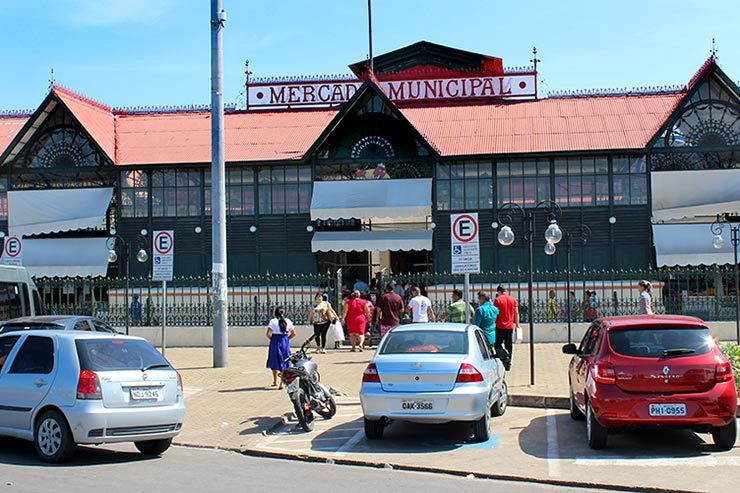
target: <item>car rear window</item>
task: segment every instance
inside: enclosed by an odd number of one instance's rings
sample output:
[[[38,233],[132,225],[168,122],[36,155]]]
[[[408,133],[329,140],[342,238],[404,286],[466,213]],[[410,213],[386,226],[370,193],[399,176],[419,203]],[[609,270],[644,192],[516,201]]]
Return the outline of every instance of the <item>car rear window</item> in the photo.
[[[28,330],[64,330],[64,326],[56,324],[23,324],[15,323],[13,324],[7,324],[0,327],[0,333],[5,333],[21,331]]]
[[[659,358],[670,353],[677,355],[698,355],[707,353],[714,347],[714,342],[708,328],[656,328],[622,329],[613,330],[609,332],[609,341],[614,352],[625,356],[651,358]],[[683,353],[676,351],[682,349],[688,350]]]
[[[439,331],[399,331],[389,333],[383,346],[380,352],[382,354],[425,353],[456,354],[466,354],[468,346],[467,336],[466,332]]]
[[[163,368],[171,368],[169,364],[164,358],[152,345],[145,341],[139,340],[111,339],[79,339],[75,341],[81,369],[93,371],[131,370],[135,369],[144,370],[152,367]]]

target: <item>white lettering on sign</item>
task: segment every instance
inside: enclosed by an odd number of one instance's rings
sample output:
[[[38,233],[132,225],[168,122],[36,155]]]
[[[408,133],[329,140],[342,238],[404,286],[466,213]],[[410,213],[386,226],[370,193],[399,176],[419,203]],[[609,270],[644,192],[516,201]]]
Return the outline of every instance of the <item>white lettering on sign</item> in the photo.
[[[22,265],[22,257],[23,247],[21,238],[15,236],[11,236],[5,240],[2,256],[2,264],[7,265]]]
[[[171,229],[164,231],[153,231],[153,238],[152,273],[152,281],[171,281],[173,277],[174,259],[174,233]]]
[[[388,81],[379,82],[381,90],[393,101],[449,100],[518,97],[535,97],[535,73],[488,76]],[[318,105],[327,105],[343,103],[349,100],[361,85],[361,81],[309,81],[305,82],[267,83],[253,83],[248,85],[248,107]]]
[[[451,273],[456,274],[472,274],[480,272],[479,228],[478,213],[461,213],[451,215]]]

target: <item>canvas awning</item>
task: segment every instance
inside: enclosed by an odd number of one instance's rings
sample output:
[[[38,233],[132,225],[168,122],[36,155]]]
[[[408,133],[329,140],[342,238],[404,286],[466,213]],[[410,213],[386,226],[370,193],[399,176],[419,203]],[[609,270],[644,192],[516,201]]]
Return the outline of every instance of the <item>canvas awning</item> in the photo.
[[[711,231],[709,223],[692,223],[690,224],[662,224],[653,226],[653,237],[656,253],[656,262],[659,267],[666,266],[688,266],[733,264],[734,259],[730,236],[730,230],[729,225],[724,225],[723,232],[724,246],[719,249],[714,248],[713,243],[714,236]]]
[[[113,188],[81,188],[76,189],[28,190],[8,191],[8,227],[11,235],[24,236],[37,234],[72,231],[98,227],[105,224],[107,211],[113,195]]]
[[[387,179],[385,180],[356,180],[318,181],[314,183],[311,205],[311,220],[340,219],[391,219],[427,216],[431,214],[432,196],[432,179]]]
[[[432,231],[420,230],[397,230],[395,231],[346,231],[318,232],[314,233],[311,244],[312,252],[337,252],[360,251],[399,251],[422,250],[432,250]]]
[[[699,218],[697,217],[711,218],[722,213],[740,214],[740,169],[727,169],[725,170],[680,171],[660,171],[651,173],[652,205],[652,214],[654,222]]]
[[[51,239],[23,239],[23,245],[22,264],[32,276],[43,277],[69,277],[106,276],[108,267],[108,249],[106,245],[107,238],[55,238]]]

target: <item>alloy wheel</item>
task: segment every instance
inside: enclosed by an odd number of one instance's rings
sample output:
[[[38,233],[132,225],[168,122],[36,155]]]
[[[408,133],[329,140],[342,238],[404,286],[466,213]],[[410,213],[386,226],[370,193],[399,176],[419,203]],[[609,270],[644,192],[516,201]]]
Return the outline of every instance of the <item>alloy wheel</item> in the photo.
[[[46,418],[39,427],[37,441],[40,449],[46,456],[52,456],[58,452],[62,444],[62,429],[58,422],[52,418]]]

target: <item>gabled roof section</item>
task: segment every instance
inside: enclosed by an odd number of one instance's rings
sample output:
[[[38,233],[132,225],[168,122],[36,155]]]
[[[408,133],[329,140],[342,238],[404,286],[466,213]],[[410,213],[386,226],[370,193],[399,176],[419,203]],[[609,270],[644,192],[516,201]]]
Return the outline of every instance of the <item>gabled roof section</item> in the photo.
[[[81,95],[59,85],[54,85],[51,91],[63,104],[108,158],[111,162],[115,162],[115,128],[114,115],[108,106]]]
[[[305,156],[309,157],[317,152],[342,125],[347,117],[356,113],[370,94],[378,97],[382,103],[388,110],[391,115],[407,126],[416,139],[422,143],[432,155],[439,155],[438,151],[418,130],[385,94],[380,88],[374,78],[368,77],[352,97],[338,112],[328,124],[323,131],[306,152]]]
[[[378,56],[373,57],[373,67],[375,75],[382,75],[392,72],[396,72],[420,65],[434,66],[443,68],[467,71],[485,71],[497,73],[503,73],[503,62],[501,58],[493,57],[473,52],[462,50],[425,41],[420,41],[407,46]],[[365,60],[349,65],[350,69],[359,77],[363,77],[368,72],[368,60]]]
[[[29,118],[29,115],[10,115],[6,116],[0,116],[0,154],[7,148],[22,128]]]

